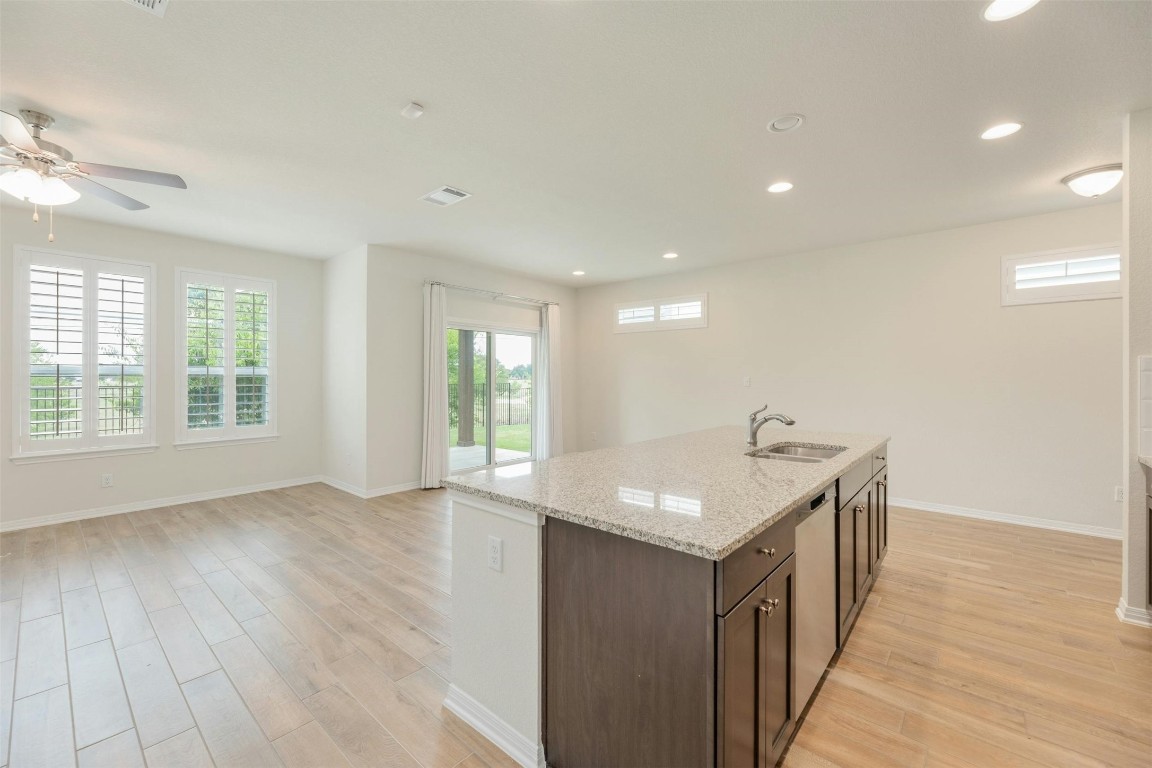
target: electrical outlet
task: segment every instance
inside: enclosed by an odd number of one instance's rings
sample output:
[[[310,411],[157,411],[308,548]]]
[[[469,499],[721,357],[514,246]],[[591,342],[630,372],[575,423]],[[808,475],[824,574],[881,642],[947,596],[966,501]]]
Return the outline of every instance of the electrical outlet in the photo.
[[[498,572],[502,571],[503,549],[503,544],[502,539],[491,535],[488,537],[487,556],[487,563],[489,568]]]
[[[590,436],[592,444],[593,443],[597,443],[598,441],[598,433],[596,432],[591,432]]]
[[[751,377],[747,376],[746,375],[743,379],[743,386],[747,388],[747,387],[751,387]]]
[[[101,475],[100,481],[102,488],[109,488],[114,486],[112,473],[105,473]]]
[[[1124,486],[1115,486],[1114,491],[1114,501],[1119,502],[1123,502],[1125,499]]]

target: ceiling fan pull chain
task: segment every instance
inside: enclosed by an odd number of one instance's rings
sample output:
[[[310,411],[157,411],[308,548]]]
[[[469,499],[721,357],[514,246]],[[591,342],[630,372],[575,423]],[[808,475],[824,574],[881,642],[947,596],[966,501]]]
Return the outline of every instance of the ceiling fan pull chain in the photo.
[[[52,243],[55,239],[53,230],[54,226],[53,216],[54,206],[49,206],[49,212],[50,222],[49,229],[48,242]]]
[[[34,211],[32,219],[33,223],[38,223],[39,221],[38,205],[34,204]]]

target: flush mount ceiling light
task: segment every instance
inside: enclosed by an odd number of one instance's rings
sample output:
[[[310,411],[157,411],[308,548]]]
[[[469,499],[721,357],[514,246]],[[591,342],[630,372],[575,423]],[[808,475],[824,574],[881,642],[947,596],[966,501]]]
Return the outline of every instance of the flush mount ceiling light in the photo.
[[[584,276],[585,272],[581,270],[577,270],[572,272],[572,275],[577,276]]]
[[[775,133],[780,133],[790,131],[800,127],[803,123],[805,119],[803,115],[794,113],[781,116],[772,121],[768,126],[768,130]]]
[[[1071,174],[1061,179],[1061,183],[1065,184],[1075,193],[1085,197],[1096,198],[1110,191],[1119,183],[1123,176],[1122,164],[1117,163],[1091,168]]]
[[[981,134],[981,138],[985,140],[994,140],[1012,135],[1019,131],[1022,127],[1021,123],[1009,122],[990,127]]]
[[[986,20],[993,22],[1006,20],[1024,13],[1036,5],[1041,0],[994,0],[984,10],[983,15]]]
[[[793,189],[793,184],[787,181],[775,182],[766,188],[768,192],[776,194],[786,192]]]
[[[670,252],[663,254],[663,258],[668,260],[672,260],[678,258],[678,254],[674,252]]]
[[[423,106],[415,102],[410,102],[399,112],[403,117],[414,120],[420,117],[424,112]]]

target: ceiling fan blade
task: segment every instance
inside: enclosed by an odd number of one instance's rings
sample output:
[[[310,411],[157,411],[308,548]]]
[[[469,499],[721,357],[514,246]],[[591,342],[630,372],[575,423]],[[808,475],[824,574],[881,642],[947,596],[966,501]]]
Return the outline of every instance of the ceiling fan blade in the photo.
[[[0,144],[14,146],[32,153],[39,153],[39,148],[23,121],[18,117],[5,112],[0,112]]]
[[[71,176],[64,179],[67,184],[81,194],[90,194],[129,210],[142,210],[150,207],[141,202],[103,185],[81,176]]]
[[[102,164],[78,162],[77,166],[80,171],[93,176],[118,179],[184,189],[188,189],[185,181],[179,176],[172,174]]]

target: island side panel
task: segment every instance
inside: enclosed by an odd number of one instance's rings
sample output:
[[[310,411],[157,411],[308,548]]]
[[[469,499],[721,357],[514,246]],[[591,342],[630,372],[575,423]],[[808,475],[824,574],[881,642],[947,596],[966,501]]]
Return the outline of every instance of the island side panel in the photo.
[[[541,684],[541,529],[544,517],[499,503],[452,492],[452,679],[445,705],[524,766],[536,766],[540,740]],[[500,538],[503,546],[502,569],[493,571],[487,564],[488,537]]]
[[[545,549],[545,754],[549,765],[559,768],[594,765],[661,766],[712,766],[715,758],[715,618],[714,561],[552,518],[544,529]]]

